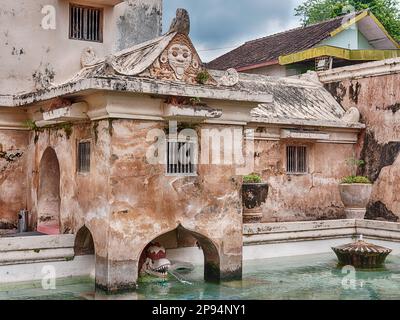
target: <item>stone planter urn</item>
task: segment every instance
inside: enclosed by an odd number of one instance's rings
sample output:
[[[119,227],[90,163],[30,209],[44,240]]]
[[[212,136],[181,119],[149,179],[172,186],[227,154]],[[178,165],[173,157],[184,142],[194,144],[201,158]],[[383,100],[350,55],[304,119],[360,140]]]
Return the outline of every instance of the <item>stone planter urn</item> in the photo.
[[[346,219],[364,219],[366,214],[367,208],[372,192],[372,184],[340,184],[339,188],[341,199],[345,207]]]
[[[269,188],[267,183],[243,183],[242,188],[243,215],[243,223],[260,223],[263,217],[262,210],[262,205],[266,202],[268,194]]]

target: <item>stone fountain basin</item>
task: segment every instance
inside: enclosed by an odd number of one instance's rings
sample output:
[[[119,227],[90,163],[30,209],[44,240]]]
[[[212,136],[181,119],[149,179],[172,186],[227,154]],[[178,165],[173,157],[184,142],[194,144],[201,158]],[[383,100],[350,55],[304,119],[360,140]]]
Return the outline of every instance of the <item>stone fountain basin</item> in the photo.
[[[332,248],[338,258],[340,265],[348,265],[352,266],[356,268],[365,269],[373,269],[378,268],[383,266],[387,258],[392,251],[391,249],[386,248],[371,244],[361,240],[354,243]]]

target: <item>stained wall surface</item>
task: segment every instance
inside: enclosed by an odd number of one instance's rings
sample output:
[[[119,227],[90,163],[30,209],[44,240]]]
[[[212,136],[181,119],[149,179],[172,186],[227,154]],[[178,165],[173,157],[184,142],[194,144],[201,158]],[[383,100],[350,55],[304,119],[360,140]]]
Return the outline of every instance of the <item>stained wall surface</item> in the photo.
[[[398,65],[399,61],[382,62],[362,65],[358,67],[352,67],[347,77],[338,81],[330,80],[326,82],[325,86],[346,109],[357,107],[361,113],[362,119],[367,128],[360,138],[358,149],[358,156],[366,161],[366,165],[359,170],[359,174],[368,176],[374,183],[372,199],[369,205],[367,217],[371,219],[379,219],[391,221],[398,221],[400,217],[400,186],[398,182],[400,175],[400,89],[399,85],[400,75],[399,71],[390,71]],[[368,72],[364,77],[357,75],[361,72]]]
[[[81,55],[84,49],[91,47],[98,57],[102,58],[107,55],[145,41],[155,38],[161,34],[162,22],[162,0],[130,0],[124,1],[114,6],[101,5],[101,1],[93,1],[79,0],[75,1],[61,0],[49,0],[45,1],[35,0],[1,0],[0,14],[0,94],[11,94],[43,87],[51,83],[60,83],[66,81],[81,69]],[[69,3],[75,3],[103,8],[104,12],[103,27],[103,42],[82,41],[69,39]],[[46,27],[52,25],[54,21],[55,29]]]

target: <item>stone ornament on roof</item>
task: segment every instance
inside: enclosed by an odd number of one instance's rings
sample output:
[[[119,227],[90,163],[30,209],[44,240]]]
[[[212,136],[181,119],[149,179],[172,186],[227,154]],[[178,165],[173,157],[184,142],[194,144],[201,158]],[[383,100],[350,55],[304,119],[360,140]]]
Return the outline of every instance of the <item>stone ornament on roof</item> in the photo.
[[[98,60],[92,48],[86,48],[82,55],[82,65],[84,68],[71,80],[76,81],[83,78],[98,77],[132,77],[151,78],[157,80],[170,81],[196,85],[206,85],[213,86],[224,85],[229,86],[234,85],[237,81],[238,77],[235,70],[231,70],[227,73],[222,82],[215,80],[210,74],[202,62],[188,35],[190,28],[190,20],[187,11],[183,9],[178,9],[176,18],[173,21],[169,32],[158,38],[150,40],[119,52],[108,56],[102,60]]]
[[[344,115],[342,118],[343,121],[350,124],[355,124],[360,122],[361,114],[360,116],[360,111],[355,107],[351,107]]]
[[[178,8],[176,12],[176,16],[173,20],[170,27],[169,32],[171,33],[173,32],[182,34],[189,35],[190,31],[190,18],[188,13],[186,9]]]
[[[118,78],[122,76],[126,80],[131,77],[144,78],[188,84],[192,85],[222,87],[232,87],[238,84],[240,80],[238,72],[232,68],[227,70],[221,75],[217,75],[206,68],[192,43],[191,39],[188,35],[190,30],[190,19],[186,10],[182,9],[178,9],[176,18],[172,22],[169,32],[159,37],[131,47],[106,57],[102,59],[98,59],[92,48],[86,48],[82,54],[81,62],[83,69],[69,81],[79,81],[83,79],[94,78],[98,77],[105,78]]]
[[[160,56],[152,65],[146,73],[146,71],[141,75],[145,75],[162,80],[175,81],[180,81],[192,84],[198,83],[197,78],[198,74],[203,71],[203,66],[201,61],[189,38],[183,34],[177,34]],[[210,78],[205,84],[210,84],[213,82]]]
[[[99,62],[101,60],[97,57],[96,53],[92,47],[88,47],[84,49],[81,55],[81,67],[83,68],[87,67],[92,66]]]
[[[236,69],[232,68],[227,69],[224,74],[220,79],[219,82],[220,85],[227,86],[232,86],[236,85],[239,81],[239,74]]]

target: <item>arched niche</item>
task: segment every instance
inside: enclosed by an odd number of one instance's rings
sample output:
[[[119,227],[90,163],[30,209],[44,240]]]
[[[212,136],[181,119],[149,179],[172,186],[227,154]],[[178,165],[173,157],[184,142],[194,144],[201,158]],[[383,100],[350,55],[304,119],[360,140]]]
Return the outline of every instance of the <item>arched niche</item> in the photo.
[[[165,247],[165,242],[161,243],[164,241],[171,241],[171,236],[178,236],[177,243],[180,243],[179,235],[185,235],[185,242],[190,242],[189,236],[193,238],[193,245],[198,245],[202,249],[204,257],[204,280],[208,282],[218,282],[221,280],[220,263],[220,257],[219,252],[217,247],[212,240],[205,236],[199,233],[194,232],[187,229],[180,225],[175,229],[157,236],[145,246],[142,251],[138,266],[139,277],[140,276],[141,266],[145,252],[150,245],[154,243],[159,243]]]
[[[38,209],[38,216],[37,227],[38,231],[47,234],[60,234],[60,168],[58,158],[54,149],[49,146],[45,151],[40,162],[39,171]]]
[[[75,256],[94,255],[95,255],[95,247],[92,234],[91,233],[89,229],[85,226],[83,226],[77,233],[76,235],[74,248],[75,254]]]

